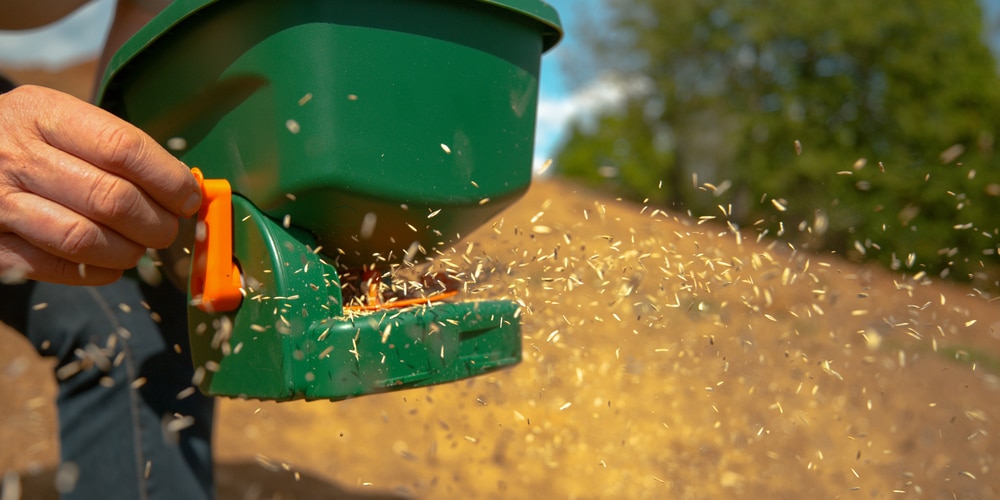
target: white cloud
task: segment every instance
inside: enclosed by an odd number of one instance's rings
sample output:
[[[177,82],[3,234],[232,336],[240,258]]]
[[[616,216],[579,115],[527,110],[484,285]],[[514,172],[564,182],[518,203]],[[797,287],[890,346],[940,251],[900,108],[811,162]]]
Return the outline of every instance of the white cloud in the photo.
[[[629,96],[645,93],[651,89],[651,82],[643,78],[634,78],[624,79],[615,75],[605,75],[573,93],[556,97],[543,93],[539,99],[534,166],[536,172],[550,158],[554,155],[573,121],[581,121],[586,126],[594,126],[593,121],[598,115],[619,110]]]
[[[41,28],[21,31],[0,31],[0,64],[11,66],[40,66],[56,69],[88,59],[96,57],[104,43],[114,4],[114,0],[101,0],[87,4],[59,22]]]

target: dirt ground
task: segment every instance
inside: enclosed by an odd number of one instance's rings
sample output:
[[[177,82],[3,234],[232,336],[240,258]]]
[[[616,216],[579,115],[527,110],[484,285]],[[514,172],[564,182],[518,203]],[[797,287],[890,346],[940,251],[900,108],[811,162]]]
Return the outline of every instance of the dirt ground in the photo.
[[[486,286],[464,298],[507,297],[523,304],[524,361],[515,368],[453,384],[375,395],[341,402],[281,403],[220,399],[215,441],[220,498],[992,498],[1000,494],[1000,475],[993,476],[1000,450],[1000,312],[988,297],[972,288],[853,264],[839,258],[797,252],[787,244],[733,233],[721,219],[696,219],[599,196],[558,181],[539,181],[519,203],[476,233],[454,251],[454,262],[473,267],[483,264]],[[51,364],[38,358],[19,335],[2,329],[0,347],[0,470],[17,472],[27,499],[50,497],[57,450]]]
[[[499,219],[472,236],[474,263],[485,263],[492,288],[480,293],[523,301],[525,360],[516,368],[454,384],[376,395],[342,402],[280,403],[220,399],[215,445],[222,498],[466,497],[487,498],[802,498],[991,498],[1000,492],[1000,479],[992,475],[998,453],[1000,314],[990,300],[970,288],[909,278],[831,258],[795,252],[787,244],[739,238],[717,221],[692,220],[637,205],[600,198],[560,182],[542,181]],[[51,367],[9,330],[0,341],[0,443],[0,468],[19,472],[30,498],[47,489],[57,460]]]

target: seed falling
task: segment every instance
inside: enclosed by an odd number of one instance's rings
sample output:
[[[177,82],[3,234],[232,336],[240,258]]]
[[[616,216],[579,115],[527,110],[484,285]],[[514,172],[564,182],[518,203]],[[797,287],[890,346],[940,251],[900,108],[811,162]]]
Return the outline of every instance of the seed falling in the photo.
[[[360,237],[363,239],[369,239],[373,236],[375,228],[377,221],[377,215],[373,212],[368,212],[364,217],[362,221],[360,232]]]
[[[187,149],[187,141],[182,137],[172,137],[166,141],[166,145],[167,149],[174,151],[182,151]]]
[[[222,403],[245,411],[222,413],[219,437],[246,458],[281,446],[319,474],[334,467],[350,482],[433,497],[460,491],[471,497],[568,497],[612,484],[621,498],[659,498],[690,488],[694,496],[713,498],[750,497],[777,490],[807,496],[811,490],[840,492],[855,485],[884,492],[886,483],[907,491],[947,491],[988,483],[992,458],[985,450],[999,414],[988,390],[993,374],[978,348],[1000,334],[990,291],[938,286],[941,278],[908,250],[895,255],[899,267],[887,273],[775,237],[779,220],[784,234],[822,237],[835,229],[839,210],[787,204],[778,193],[750,195],[749,205],[767,213],[761,225],[736,226],[734,215],[748,205],[715,197],[723,182],[699,183],[712,212],[687,214],[649,200],[638,205],[607,197],[596,200],[538,181],[520,202],[453,247],[408,241],[399,235],[392,251],[406,262],[384,267],[386,287],[404,297],[428,290],[420,277],[428,269],[454,277],[462,289],[456,301],[469,305],[502,299],[518,308],[522,362],[514,368],[431,388],[414,388],[341,403],[275,404],[235,400]],[[338,341],[341,331],[318,328],[279,337],[298,344],[314,383],[338,376],[365,378],[357,369],[366,360],[385,360],[379,369],[413,373],[391,362],[391,350],[427,349],[432,364],[463,357],[460,342],[445,349],[409,334],[396,312],[386,315],[354,315],[351,322],[375,321],[374,338]],[[295,300],[258,287],[254,293],[274,320],[255,319],[241,356],[259,354],[260,339],[278,336],[276,323],[297,323],[306,294]],[[343,448],[398,461],[415,479],[400,479],[400,467],[365,467],[361,456],[332,461],[328,446],[308,446],[326,440]],[[446,318],[445,309],[426,308],[445,331],[477,321],[482,327],[513,322],[478,310],[460,318]],[[933,474],[925,473],[935,457],[919,447],[903,450],[902,440],[912,436],[934,436],[933,452],[950,459]],[[847,249],[888,256],[876,234],[852,234]],[[413,203],[402,231],[422,239],[430,222],[419,223],[419,213],[447,218]],[[98,353],[82,351],[66,374],[95,369]],[[257,461],[282,472],[295,467],[263,454]],[[866,175],[846,165],[838,167],[855,176],[833,180],[851,182]],[[355,222],[359,238],[367,234],[363,217]],[[964,228],[972,238],[992,229]],[[447,463],[448,475],[428,472]],[[190,397],[197,391],[189,386],[176,395]],[[790,219],[793,206],[807,221]],[[488,335],[475,329],[457,336]],[[965,251],[941,259],[964,259]],[[197,381],[207,380],[204,366]]]

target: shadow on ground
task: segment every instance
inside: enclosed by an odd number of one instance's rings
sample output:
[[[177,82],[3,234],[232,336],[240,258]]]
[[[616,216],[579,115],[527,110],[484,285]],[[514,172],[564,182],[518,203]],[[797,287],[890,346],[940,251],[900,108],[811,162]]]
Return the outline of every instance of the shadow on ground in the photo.
[[[259,500],[330,499],[357,500],[394,500],[407,498],[407,495],[381,491],[365,491],[336,484],[309,473],[267,469],[254,462],[237,462],[216,464],[216,478],[217,498],[222,499]],[[20,472],[21,498],[41,500],[58,500],[59,496],[54,486],[55,482],[56,469],[50,468],[34,472]]]

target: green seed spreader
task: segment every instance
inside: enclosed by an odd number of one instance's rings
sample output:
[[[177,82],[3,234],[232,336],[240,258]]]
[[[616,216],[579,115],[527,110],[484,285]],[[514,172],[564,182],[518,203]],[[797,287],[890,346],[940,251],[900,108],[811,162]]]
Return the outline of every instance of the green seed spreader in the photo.
[[[448,247],[514,202],[530,185],[541,54],[558,42],[562,31],[556,10],[540,0],[176,0],[120,48],[106,71],[99,96],[100,105],[143,129],[195,170],[205,200],[196,220],[189,220],[176,245],[161,254],[165,273],[186,281],[189,292],[189,331],[197,384],[208,394],[273,400],[346,398],[377,392],[449,382],[515,364],[522,358],[518,305],[510,301],[464,301],[452,277],[431,275],[396,287],[392,272],[439,248]]]

